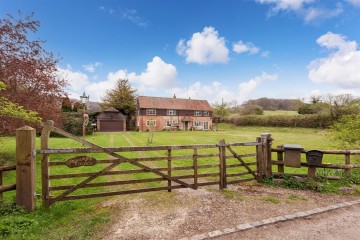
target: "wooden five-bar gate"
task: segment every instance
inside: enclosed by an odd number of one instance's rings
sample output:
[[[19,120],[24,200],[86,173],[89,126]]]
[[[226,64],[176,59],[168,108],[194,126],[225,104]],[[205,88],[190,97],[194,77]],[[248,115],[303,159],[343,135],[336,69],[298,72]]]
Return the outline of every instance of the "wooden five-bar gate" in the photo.
[[[360,156],[360,150],[322,150],[321,154],[330,154],[343,155],[345,164],[316,163],[304,162],[304,154],[311,152],[301,148],[287,150],[288,144],[271,149],[272,138],[270,134],[263,134],[253,142],[239,143],[226,143],[222,139],[218,144],[196,145],[167,146],[125,147],[102,147],[73,135],[53,126],[53,121],[44,122],[41,138],[41,149],[35,150],[35,129],[26,126],[16,130],[16,166],[0,166],[0,202],[3,192],[16,190],[16,203],[30,211],[34,209],[36,201],[35,197],[40,195],[46,207],[60,201],[145,192],[187,188],[196,189],[201,186],[212,185],[219,185],[220,189],[226,188],[228,184],[240,183],[245,181],[256,180],[260,181],[265,177],[284,175],[284,167],[307,168],[308,174],[293,173],[310,178],[315,178],[316,168],[344,170],[344,175],[349,175],[354,168],[360,168],[356,161],[350,161],[350,155]],[[49,143],[49,136],[52,131],[81,143],[84,147],[74,148],[50,148]],[[42,194],[36,194],[36,156],[41,157],[41,172]],[[9,171],[16,171],[16,184],[2,184],[3,173]],[[274,164],[278,166],[277,172],[272,172]],[[271,158],[272,151],[277,156],[276,160]],[[327,178],[334,179],[333,175]]]
[[[171,191],[172,189],[189,188],[196,190],[199,186],[214,185],[218,184],[220,189],[226,188],[230,184],[253,180],[260,180],[266,173],[266,160],[269,156],[271,139],[269,134],[263,135],[254,142],[226,144],[223,139],[218,144],[196,145],[170,146],[122,147],[102,147],[73,135],[61,129],[54,127],[52,121],[43,124],[41,139],[41,149],[35,152],[42,155],[41,165],[42,173],[42,198],[44,206],[49,206],[59,201],[108,196],[164,190]],[[82,148],[58,149],[49,148],[49,136],[51,131],[84,144]],[[70,173],[70,170],[80,166],[96,166],[96,172],[80,172]],[[50,156],[57,155],[72,154],[83,154],[80,156],[76,156],[64,161],[50,159]],[[255,150],[251,153],[237,154],[238,147],[253,146]],[[99,153],[106,154],[108,159],[99,160],[92,156]],[[54,170],[54,174],[49,170],[57,167],[66,168],[67,172]],[[87,190],[79,194],[80,190],[94,188],[94,192]],[[149,184],[141,188],[135,188],[140,184]],[[244,158],[252,158],[253,162],[245,161]],[[68,185],[64,185],[65,180],[70,180]],[[134,153],[141,156],[134,157]],[[54,181],[56,186],[50,185]],[[237,159],[231,163],[231,159]],[[123,169],[120,165],[126,165]],[[105,164],[105,167],[98,167]],[[136,179],[131,179],[135,175]]]

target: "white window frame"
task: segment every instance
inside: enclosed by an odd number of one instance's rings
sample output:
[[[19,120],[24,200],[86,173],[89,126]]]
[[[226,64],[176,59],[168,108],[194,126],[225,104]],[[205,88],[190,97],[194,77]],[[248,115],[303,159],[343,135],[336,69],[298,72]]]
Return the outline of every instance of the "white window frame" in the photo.
[[[194,116],[202,116],[202,115],[201,111],[194,111]]]
[[[146,122],[146,126],[156,126],[156,120],[147,120]],[[150,122],[153,122],[154,124],[155,125],[151,125]]]
[[[176,110],[172,109],[168,109],[167,111],[167,115],[171,116],[175,116],[176,114]]]
[[[209,115],[209,111],[204,111],[203,114],[204,117],[208,117]]]
[[[156,115],[156,109],[146,109],[146,115]]]
[[[176,124],[177,123],[176,120],[167,120],[166,122],[166,126],[169,127],[173,126],[172,125],[172,124]]]
[[[201,121],[197,120],[195,120],[193,124],[194,124],[194,127],[198,127],[202,126],[201,123]]]

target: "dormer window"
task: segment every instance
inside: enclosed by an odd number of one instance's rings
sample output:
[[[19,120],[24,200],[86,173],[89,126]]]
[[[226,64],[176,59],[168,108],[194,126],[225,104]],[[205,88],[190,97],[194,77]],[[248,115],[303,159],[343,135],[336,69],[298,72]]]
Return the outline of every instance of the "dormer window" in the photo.
[[[208,111],[204,111],[203,114],[203,116],[207,116],[205,117],[209,116],[209,112]]]
[[[201,111],[194,111],[194,116],[202,116],[202,115]]]
[[[170,109],[167,110],[167,115],[171,116],[175,116],[176,114],[176,110]]]
[[[146,111],[146,115],[156,115],[156,109],[147,109]]]

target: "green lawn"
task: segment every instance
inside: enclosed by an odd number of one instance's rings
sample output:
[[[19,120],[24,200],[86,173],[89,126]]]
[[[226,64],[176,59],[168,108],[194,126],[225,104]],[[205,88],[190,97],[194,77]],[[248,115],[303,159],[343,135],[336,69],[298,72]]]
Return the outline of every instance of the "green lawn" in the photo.
[[[9,239],[88,239],[92,234],[96,237],[116,213],[111,208],[100,206],[104,198],[79,200],[56,203],[48,209],[41,207],[41,200],[37,202],[38,209],[32,213],[27,214],[14,207],[9,207],[14,198],[15,191],[4,193],[4,204],[0,205],[0,215],[4,215],[0,219],[0,238],[5,237]],[[173,145],[212,144],[217,144],[223,138],[227,143],[242,142],[252,142],[263,133],[271,133],[274,139],[273,147],[283,144],[301,144],[304,149],[336,149],[335,145],[326,135],[326,130],[291,128],[257,127],[237,127],[226,124],[219,124],[218,131],[186,131],[171,132],[163,131],[151,133],[147,132],[97,133],[86,139],[101,146],[127,146],[131,145],[142,146]],[[60,137],[51,137],[50,142],[50,148],[68,148],[81,147],[81,145],[69,139]],[[7,136],[4,140],[2,152],[7,156],[3,163],[9,164],[15,152],[15,139]],[[160,152],[126,153],[126,157],[143,157],[166,156],[167,151],[158,151]],[[137,179],[153,177],[152,173],[144,173],[126,177],[119,177],[115,180],[123,180],[128,178]],[[255,147],[240,147],[235,149],[239,154],[255,152]],[[13,172],[5,173],[4,184],[14,183],[15,177]],[[324,162],[343,163],[343,156],[337,157],[325,157]],[[51,181],[52,185],[74,184],[77,180],[67,179],[59,181]],[[67,173],[69,169],[65,167],[52,167],[51,174]],[[51,160],[63,161],[72,157],[74,155],[53,155]],[[160,162],[144,162],[150,166],[165,167],[166,161]],[[218,163],[217,159],[199,159],[199,164]],[[129,164],[121,164],[116,170],[135,169]],[[176,160],[173,164],[178,166],[191,165],[191,161],[187,163],[181,160]],[[71,172],[90,172],[86,166],[71,170]],[[191,156],[192,150],[184,150],[178,152],[174,151],[174,155],[186,154]],[[41,192],[41,179],[37,176],[37,194]],[[95,159],[107,159],[106,154],[94,154]],[[40,156],[37,156],[37,175],[40,176]],[[305,168],[299,169],[290,169],[286,172],[306,172]],[[99,164],[93,167],[94,171],[101,169],[105,166]],[[147,187],[154,187],[160,184],[156,183],[148,183]],[[36,138],[36,147],[40,149],[40,139]],[[150,134],[154,134],[152,144],[148,141]],[[126,199],[137,195],[120,196]],[[81,193],[87,193],[91,189],[84,189]],[[190,175],[191,171],[185,171],[181,173]],[[229,160],[229,163],[236,163],[238,160]],[[111,177],[102,177],[103,182]],[[161,194],[167,195],[166,191],[152,195]],[[217,148],[212,150],[216,154]],[[209,152],[202,152],[198,150],[200,154]],[[214,169],[206,171],[218,171]],[[252,158],[247,161],[254,161]],[[276,159],[275,154],[272,159]]]

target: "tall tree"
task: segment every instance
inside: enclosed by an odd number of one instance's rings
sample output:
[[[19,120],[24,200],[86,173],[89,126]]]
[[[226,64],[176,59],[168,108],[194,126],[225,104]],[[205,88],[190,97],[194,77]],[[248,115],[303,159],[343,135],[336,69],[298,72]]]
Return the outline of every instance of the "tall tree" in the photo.
[[[230,114],[230,109],[229,104],[223,101],[223,98],[221,103],[217,103],[217,102],[212,106],[213,112],[215,116],[221,117],[221,120],[225,120],[223,119]]]
[[[35,35],[40,25],[39,21],[33,20],[33,14],[23,17],[20,11],[17,19],[9,14],[4,18],[0,19],[0,80],[7,85],[6,89],[1,93],[3,97],[7,99],[11,102],[22,106],[26,110],[36,111],[43,120],[53,119],[57,125],[60,123],[61,103],[61,97],[65,95],[63,89],[66,85],[66,81],[58,77],[57,72],[57,67],[58,59],[54,58],[53,54],[47,51],[42,46],[45,42],[38,39],[34,40],[30,39]],[[21,124],[23,123],[6,119],[9,117],[0,116],[0,120],[16,126],[16,124]]]
[[[114,107],[126,116],[129,121],[136,113],[136,106],[137,90],[133,88],[130,84],[128,80],[120,79],[116,82],[114,89],[108,90],[102,100],[103,101],[100,105],[102,106],[102,108]]]

